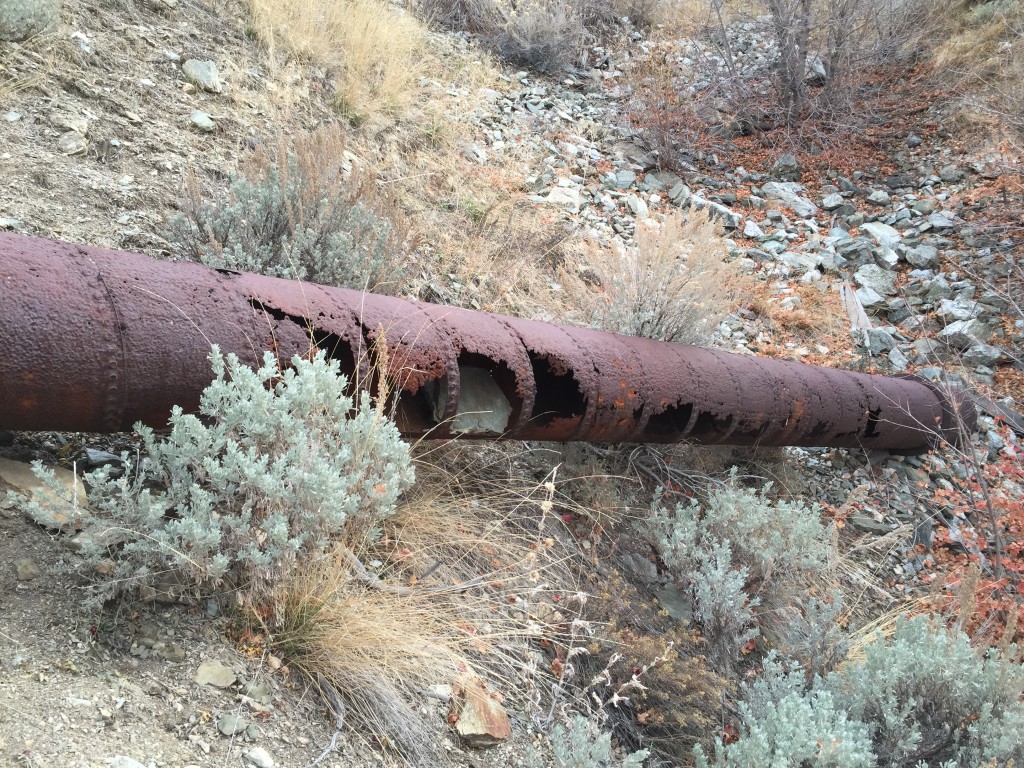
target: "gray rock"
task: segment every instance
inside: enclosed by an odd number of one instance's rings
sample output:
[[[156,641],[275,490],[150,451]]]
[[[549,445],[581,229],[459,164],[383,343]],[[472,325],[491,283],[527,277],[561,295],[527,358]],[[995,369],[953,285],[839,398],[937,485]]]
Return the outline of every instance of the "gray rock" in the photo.
[[[868,235],[873,240],[880,245],[885,246],[892,247],[901,241],[901,234],[894,228],[881,222],[876,221],[863,223],[860,228],[863,233]]]
[[[893,530],[894,525],[882,521],[878,521],[867,515],[861,514],[851,514],[848,519],[851,525],[855,528],[866,533],[885,534]]]
[[[219,731],[226,736],[231,737],[243,732],[248,728],[248,723],[242,718],[234,714],[229,713],[222,716],[217,722],[217,726]]]
[[[74,131],[84,136],[88,134],[89,128],[89,122],[86,117],[70,112],[60,110],[56,110],[50,114],[50,121],[55,127],[65,131]]]
[[[922,338],[914,341],[912,346],[916,353],[915,363],[920,365],[930,361],[938,360],[945,357],[945,346],[935,339],[927,338]]]
[[[756,239],[765,237],[765,233],[755,221],[751,219],[747,219],[743,228],[743,236],[747,238]]]
[[[780,203],[786,207],[791,208],[800,218],[810,218],[818,211],[818,207],[808,199],[798,194],[804,189],[800,185],[790,182],[769,182],[762,186],[762,193],[770,199]]]
[[[122,461],[121,457],[109,452],[86,447],[84,450],[85,456],[85,462],[92,467],[97,467],[109,464],[121,465]]]
[[[976,343],[968,348],[962,355],[962,360],[966,365],[991,367],[997,365],[1003,356],[1003,351],[1000,347],[983,343]]]
[[[0,217],[0,230],[15,230],[21,227],[22,223],[20,220],[9,218]]]
[[[617,172],[615,178],[616,180],[615,184],[618,189],[626,189],[635,184],[637,177],[636,173],[631,170],[625,169]]]
[[[878,205],[889,205],[891,201],[890,195],[884,190],[872,190],[870,194],[866,197],[868,202]]]
[[[934,303],[952,294],[952,288],[943,276],[939,275],[927,282],[927,288],[925,294],[926,300]]]
[[[892,248],[886,245],[884,246],[879,246],[873,249],[872,253],[876,264],[884,269],[889,270],[895,269],[899,261],[899,254]]]
[[[804,80],[808,85],[815,86],[824,86],[828,81],[828,69],[825,62],[819,54],[815,53],[811,53],[806,57],[805,64],[805,70],[806,74]]]
[[[794,181],[799,180],[802,174],[802,168],[793,154],[787,153],[779,158],[772,167],[770,172],[772,176],[789,181]]]
[[[647,203],[635,194],[631,194],[626,197],[626,207],[638,218],[643,219],[648,217],[649,211]]]
[[[925,216],[929,215],[935,211],[937,207],[936,203],[933,199],[929,199],[925,199],[919,200],[913,203],[912,208],[915,212],[919,213]]]
[[[190,122],[198,129],[205,132],[214,132],[218,127],[209,114],[200,110],[194,110],[190,116]]]
[[[991,337],[993,332],[991,327],[977,320],[972,319],[959,321],[950,324],[938,334],[938,338],[950,347],[957,349],[967,349],[979,343],[986,343]]]
[[[543,198],[546,203],[563,206],[576,210],[581,207],[581,195],[579,190],[571,187],[556,187],[551,190],[547,196]]]
[[[110,768],[152,768],[152,763],[148,766],[143,764],[136,760],[130,757],[121,755],[106,759],[105,761]]]
[[[268,704],[272,701],[273,695],[273,691],[269,686],[256,683],[257,682],[248,682],[242,688],[242,694],[247,697],[262,704]]]
[[[482,165],[486,165],[488,161],[488,157],[486,151],[475,142],[471,142],[463,145],[463,156],[470,160]]]
[[[712,217],[720,220],[726,229],[737,229],[742,221],[744,217],[730,208],[720,203],[706,199],[695,194],[691,194],[690,199],[690,205],[697,210],[707,210]]]
[[[857,269],[854,275],[854,280],[859,286],[869,288],[882,296],[889,296],[895,292],[895,274],[874,264],[866,264]]]
[[[906,145],[910,148],[916,148],[922,145],[922,138],[912,133],[907,136],[906,141]]]
[[[223,88],[217,68],[213,61],[189,59],[185,61],[181,69],[187,79],[206,91],[217,94],[222,93]]]
[[[870,354],[874,355],[878,355],[886,351],[894,349],[897,343],[896,340],[891,333],[884,329],[878,328],[873,328],[866,331],[866,335],[867,347]]]
[[[892,190],[916,186],[917,181],[915,176],[909,173],[899,173],[886,177],[884,180],[885,185]]]
[[[692,193],[689,187],[685,184],[681,182],[672,187],[669,191],[669,198],[672,203],[680,206],[684,206],[688,204]]]
[[[818,254],[806,252],[786,251],[778,256],[779,261],[787,266],[805,273],[815,269],[820,264],[821,259]]]
[[[0,0],[0,41],[19,42],[53,29],[58,21],[59,0]]]
[[[940,300],[939,305],[935,311],[935,315],[946,324],[956,321],[974,319],[979,317],[982,311],[980,305],[976,302],[968,299],[960,298],[954,300],[944,299]]]
[[[57,147],[60,152],[65,155],[75,155],[83,153],[87,150],[88,144],[86,138],[76,131],[68,131],[59,137]]]
[[[866,308],[871,308],[885,304],[885,300],[878,292],[867,286],[862,286],[856,290],[856,295],[862,306]]]
[[[38,565],[31,558],[22,558],[14,561],[15,573],[18,581],[29,581],[37,578],[43,574]]]
[[[195,681],[201,685],[206,684],[221,688],[228,688],[236,682],[236,674],[229,668],[221,662],[214,660],[208,660],[201,663],[195,675]]]
[[[494,434],[499,435],[506,431],[512,410],[511,404],[488,370],[474,365],[459,365],[459,371],[461,388],[457,412],[450,422],[450,429],[454,432],[479,435]],[[434,403],[436,412],[443,407],[447,397],[442,390]]]
[[[907,249],[905,256],[908,263],[917,268],[924,269],[929,269],[938,265],[938,250],[934,246],[922,244],[914,248]]]
[[[940,170],[939,177],[943,182],[950,183],[954,183],[960,181],[965,177],[965,173],[953,165],[947,165]]]
[[[275,764],[273,759],[269,752],[261,747],[255,747],[243,753],[244,759],[257,768],[274,768]]]
[[[655,594],[661,606],[669,615],[673,619],[677,621],[693,621],[693,610],[691,600],[673,584],[669,583],[660,589],[656,590]]]
[[[833,211],[845,204],[845,200],[840,193],[834,193],[827,195],[823,198],[821,206],[825,211]]]
[[[939,230],[951,229],[956,227],[956,217],[951,212],[945,211],[939,211],[932,214],[928,218],[928,222],[932,228]]]
[[[167,642],[154,649],[159,656],[164,659],[173,663],[180,663],[184,661],[186,657],[185,650],[179,643]]]
[[[910,361],[907,355],[898,347],[895,347],[889,351],[888,358],[894,370],[899,371],[904,371],[908,368]]]

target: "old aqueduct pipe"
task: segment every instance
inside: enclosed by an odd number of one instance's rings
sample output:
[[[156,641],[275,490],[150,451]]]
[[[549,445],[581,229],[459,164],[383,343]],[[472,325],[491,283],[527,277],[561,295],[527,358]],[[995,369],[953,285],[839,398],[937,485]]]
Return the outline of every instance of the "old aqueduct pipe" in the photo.
[[[962,393],[944,391],[919,378],[878,376],[643,339],[250,274],[13,234],[0,234],[0,428],[19,430],[125,431],[138,421],[162,428],[174,404],[193,410],[211,377],[208,355],[213,342],[254,366],[268,349],[284,360],[318,349],[335,358],[354,381],[372,382],[382,369],[381,351],[386,349],[386,374],[398,393],[393,415],[405,436],[503,438],[563,441],[664,442],[855,447],[916,451],[975,427],[975,408]]]

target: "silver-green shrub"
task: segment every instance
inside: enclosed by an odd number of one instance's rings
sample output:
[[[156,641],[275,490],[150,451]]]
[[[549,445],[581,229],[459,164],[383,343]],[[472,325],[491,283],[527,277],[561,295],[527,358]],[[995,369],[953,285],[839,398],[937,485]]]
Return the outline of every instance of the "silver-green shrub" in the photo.
[[[808,691],[803,671],[796,665],[787,671],[776,657],[770,656],[765,663],[762,675],[752,685],[744,686],[745,700],[739,703],[742,727],[738,740],[729,745],[716,744],[714,759],[710,760],[699,746],[694,750],[697,768],[781,768],[804,766],[819,768],[873,768],[877,763],[872,752],[867,726],[850,718],[837,704],[830,690],[815,688]]]
[[[678,505],[671,511],[656,503],[651,521],[655,545],[669,570],[683,583],[693,604],[694,615],[708,644],[708,655],[715,669],[727,676],[745,643],[759,634],[766,616],[792,612],[807,613],[807,583],[824,580],[833,549],[817,507],[808,507],[800,501],[773,500],[768,496],[770,485],[758,492],[739,486],[734,475],[726,486],[711,491],[705,504],[694,500]],[[780,632],[773,632],[773,640],[779,641]]]
[[[965,634],[947,630],[926,616],[899,620],[892,638],[877,637],[865,647],[863,659],[849,660],[825,678],[816,676],[810,684],[797,664],[787,670],[777,656],[769,655],[760,679],[744,687],[744,701],[739,704],[741,727],[739,737],[732,745],[717,744],[713,762],[699,747],[695,751],[697,765],[724,768],[751,768],[763,766],[887,766],[895,768],[975,768],[979,766],[1008,766],[1024,759],[1024,701],[1024,673],[1013,648],[1006,656],[992,652],[985,657],[973,648]]]
[[[301,153],[287,153],[260,169],[253,169],[253,178],[235,177],[227,194],[204,199],[194,180],[185,214],[171,221],[170,236],[184,256],[215,268],[251,272],[361,290],[379,291],[396,288],[403,274],[402,234],[372,204],[374,193],[369,182],[347,179],[340,168],[331,173],[311,165],[311,160]]]
[[[577,715],[568,719],[564,724],[560,723],[553,728],[550,737],[554,768],[640,768],[649,753],[646,749],[623,755],[617,759],[613,753],[610,732],[601,729],[595,720],[582,715]]]
[[[875,754],[882,765],[905,766],[954,766],[961,768],[992,764],[1002,766],[1012,759],[1019,765],[1024,758],[1024,707],[1024,667],[993,652],[983,658],[963,633],[946,630],[925,616],[898,621],[892,639],[877,638],[865,648],[863,660],[845,665],[827,678],[827,687],[835,693],[837,703],[853,717],[869,725]]]
[[[253,588],[282,576],[300,561],[322,551],[351,519],[370,525],[393,513],[398,496],[414,481],[409,452],[395,425],[365,397],[354,403],[337,363],[320,353],[312,360],[297,358],[283,372],[270,352],[256,371],[214,347],[211,358],[214,379],[202,395],[199,416],[172,410],[169,434],[162,438],[141,424],[136,427],[142,443],[141,462],[124,455],[126,472],[115,478],[107,467],[87,476],[90,503],[102,526],[117,530],[122,543],[115,554],[98,545],[87,556],[104,559],[114,554],[114,583],[144,583],[166,569],[183,573],[199,590],[217,586]]]

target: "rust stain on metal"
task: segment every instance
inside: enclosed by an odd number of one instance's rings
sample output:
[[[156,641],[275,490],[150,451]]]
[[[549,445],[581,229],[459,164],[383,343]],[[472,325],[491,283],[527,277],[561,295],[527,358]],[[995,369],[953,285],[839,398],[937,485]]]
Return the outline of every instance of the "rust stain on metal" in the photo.
[[[207,358],[211,342],[255,365],[265,349],[286,360],[320,350],[337,360],[354,385],[374,391],[383,377],[392,385],[394,416],[406,436],[573,440],[830,446],[921,450],[940,437],[956,441],[961,424],[972,430],[977,415],[964,393],[950,393],[914,377],[881,377],[659,342],[352,291],[152,259],[145,256],[0,233],[0,427],[27,430],[117,431],[130,429],[136,421],[163,427],[172,405],[194,410],[210,376]]]

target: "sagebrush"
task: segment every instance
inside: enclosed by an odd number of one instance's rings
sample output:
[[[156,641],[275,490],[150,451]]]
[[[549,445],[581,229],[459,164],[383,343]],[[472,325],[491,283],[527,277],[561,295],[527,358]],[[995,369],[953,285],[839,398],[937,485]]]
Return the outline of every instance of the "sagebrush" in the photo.
[[[740,706],[742,728],[738,738],[728,745],[718,744],[713,762],[698,747],[697,766],[811,765],[850,768],[871,766],[965,768],[979,766],[1010,766],[1024,759],[1024,745],[1018,737],[1024,724],[1024,675],[1015,648],[982,656],[962,632],[948,630],[926,615],[898,620],[892,639],[877,636],[866,647],[863,659],[850,660],[826,677],[815,677],[809,684],[797,665],[787,669],[777,657],[768,658],[763,676],[745,689],[745,700]]]
[[[183,255],[218,269],[256,272],[277,277],[380,292],[397,291],[402,285],[407,234],[400,211],[392,200],[378,194],[374,180],[357,166],[352,155],[346,152],[343,134],[336,129],[326,129],[286,142],[282,140],[269,151],[262,148],[251,155],[228,189],[207,193],[194,175],[188,178],[184,213],[172,221],[169,236]]]
[[[84,553],[91,564],[106,562],[112,579],[100,584],[109,591],[128,585],[147,584],[166,572],[180,573],[197,593],[240,588],[259,595],[288,574],[301,562],[324,551],[350,520],[369,526],[392,513],[399,495],[412,484],[414,473],[407,448],[393,422],[365,396],[354,403],[337,363],[318,353],[312,360],[297,358],[284,371],[269,352],[257,371],[214,347],[211,356],[213,382],[203,391],[198,416],[173,408],[165,438],[139,424],[136,428],[141,442],[139,458],[123,456],[124,471],[118,477],[109,465],[87,476],[90,504],[95,512],[94,537]],[[112,545],[109,536],[99,535],[103,528],[117,532]]]
[[[580,715],[575,715],[554,726],[550,735],[551,750],[555,768],[640,768],[648,755],[646,749],[616,757],[613,751],[610,733],[601,729],[595,719]]]
[[[693,605],[694,616],[708,643],[708,654],[714,668],[728,677],[747,645],[764,631],[775,646],[784,644],[795,613],[812,622],[816,617],[828,624],[828,611],[822,619],[817,605],[809,605],[809,585],[826,583],[835,548],[817,507],[807,507],[803,502],[771,499],[769,485],[758,492],[741,487],[734,472],[727,486],[711,490],[705,502],[678,503],[671,511],[656,501],[650,523],[654,536],[654,543],[667,567],[683,586]],[[828,634],[827,628],[815,632]]]

